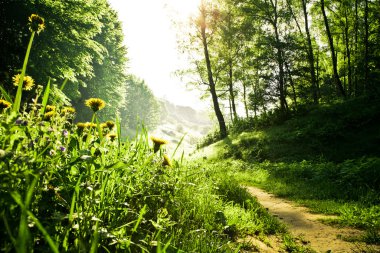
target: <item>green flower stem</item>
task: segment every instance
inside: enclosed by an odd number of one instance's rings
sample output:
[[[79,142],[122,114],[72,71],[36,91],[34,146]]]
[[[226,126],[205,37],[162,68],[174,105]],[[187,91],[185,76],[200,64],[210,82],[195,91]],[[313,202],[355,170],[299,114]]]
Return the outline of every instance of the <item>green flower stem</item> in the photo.
[[[18,85],[16,96],[13,106],[13,110],[14,112],[18,112],[20,108],[22,95],[23,82],[26,71],[28,61],[30,53],[34,38],[35,34],[35,32],[32,32],[29,42],[26,54],[24,60],[23,66]]]

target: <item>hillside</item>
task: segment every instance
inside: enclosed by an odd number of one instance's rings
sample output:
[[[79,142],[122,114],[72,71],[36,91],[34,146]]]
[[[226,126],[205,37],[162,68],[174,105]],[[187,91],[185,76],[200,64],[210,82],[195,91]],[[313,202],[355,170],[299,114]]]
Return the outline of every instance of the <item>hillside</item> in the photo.
[[[206,111],[198,111],[190,107],[186,106],[175,105],[166,100],[161,100],[160,102],[162,110],[162,117],[160,122],[156,128],[152,133],[152,135],[160,136],[162,138],[169,141],[168,148],[170,150],[174,150],[182,138],[184,138],[179,148],[181,154],[183,150],[187,153],[193,150],[200,139],[209,132],[212,127],[212,123]]]
[[[192,155],[192,159],[197,160],[202,159],[215,166],[224,168],[227,176],[234,178],[242,184],[248,186],[256,186],[276,196],[294,201],[298,204],[308,207],[314,212],[334,216],[330,218],[324,219],[324,223],[356,228],[365,231],[360,236],[356,235],[340,238],[344,240],[379,245],[380,239],[380,102],[364,98],[327,105],[323,105],[298,112],[290,119],[283,121],[276,120],[275,116],[257,119],[255,123],[256,129],[231,134],[225,139],[199,150]],[[362,252],[378,252],[367,250]]]
[[[267,160],[273,162],[282,162],[310,160],[315,161],[329,161],[340,162],[349,159],[359,158],[365,156],[380,156],[380,100],[372,101],[368,99],[358,99],[345,102],[338,102],[334,104],[302,109],[296,113],[292,118],[282,122],[278,122],[274,118],[263,118],[255,120],[252,125],[256,125],[255,129],[246,129],[245,131],[232,133],[229,137],[212,145],[212,148],[217,148],[219,157],[227,158],[231,157],[253,162],[261,162]],[[207,148],[200,152],[207,156],[207,152],[213,149]]]

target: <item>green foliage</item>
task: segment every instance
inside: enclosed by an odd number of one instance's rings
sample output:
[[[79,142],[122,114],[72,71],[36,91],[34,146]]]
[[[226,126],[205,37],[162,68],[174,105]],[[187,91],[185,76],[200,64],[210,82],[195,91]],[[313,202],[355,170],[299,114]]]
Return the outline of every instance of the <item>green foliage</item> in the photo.
[[[144,81],[132,75],[128,76],[126,96],[125,99],[125,107],[121,111],[121,117],[124,119],[123,126],[133,129],[139,129],[143,123],[147,128],[154,128],[158,123],[161,118],[161,113],[162,109],[160,104],[154,96],[152,92],[149,88]]]
[[[380,152],[377,142],[379,138],[379,117],[380,105],[378,100],[371,100],[367,98],[361,98],[338,103],[331,105],[324,105],[301,108],[284,118],[279,111],[264,114],[260,117],[251,119],[245,119],[237,121],[228,128],[232,134],[229,141],[223,141],[224,149],[220,155],[227,157],[234,155],[243,159],[253,161],[262,161],[266,160],[275,161],[329,160],[338,161],[365,156],[378,156]]]
[[[40,1],[26,0],[14,0],[1,3],[1,15],[0,41],[3,46],[0,50],[0,82],[12,95],[16,93],[11,78],[18,73],[22,65],[22,58],[20,58],[28,44],[29,37],[26,24],[29,14],[36,13],[45,19],[45,30],[36,37],[33,47],[39,50],[30,54],[29,63],[27,73],[35,79],[36,83],[46,85],[49,76],[58,79],[51,82],[55,85],[67,79],[68,81],[64,91],[76,106],[79,120],[85,118],[86,112],[83,108],[83,101],[91,97],[101,97],[108,103],[108,108],[102,112],[105,118],[114,116],[124,104],[126,82],[125,78],[126,50],[123,44],[123,36],[121,27],[116,14],[110,7],[106,0],[82,1],[58,1],[46,0]],[[23,102],[31,100],[33,92],[24,92]]]

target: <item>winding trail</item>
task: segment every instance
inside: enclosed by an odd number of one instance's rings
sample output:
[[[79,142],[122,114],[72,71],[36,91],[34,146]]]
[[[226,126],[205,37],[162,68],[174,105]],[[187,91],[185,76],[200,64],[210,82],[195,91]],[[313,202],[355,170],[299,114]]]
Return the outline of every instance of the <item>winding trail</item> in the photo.
[[[346,253],[353,252],[368,252],[362,249],[370,249],[363,243],[355,243],[343,241],[337,237],[339,236],[353,236],[360,235],[362,232],[358,230],[350,228],[339,228],[326,225],[321,223],[318,219],[325,218],[329,218],[333,217],[319,214],[311,214],[307,208],[299,206],[290,201],[275,197],[275,196],[255,187],[246,187],[247,191],[258,198],[259,203],[263,206],[274,216],[279,218],[282,222],[286,224],[291,234],[296,237],[302,238],[302,241],[309,245],[314,250],[318,252]],[[380,247],[375,247],[373,252],[380,252]]]

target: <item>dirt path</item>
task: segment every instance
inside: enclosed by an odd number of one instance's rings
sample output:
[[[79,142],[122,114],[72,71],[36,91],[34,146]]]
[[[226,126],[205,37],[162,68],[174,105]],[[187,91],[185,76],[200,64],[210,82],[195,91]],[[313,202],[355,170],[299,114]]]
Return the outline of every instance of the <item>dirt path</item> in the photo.
[[[350,243],[337,238],[339,235],[344,236],[352,236],[359,235],[361,232],[357,230],[348,228],[338,228],[325,225],[318,221],[317,220],[321,218],[332,217],[323,215],[310,213],[307,208],[298,206],[290,201],[278,198],[260,189],[253,187],[247,187],[247,189],[252,195],[256,196],[261,205],[268,209],[271,214],[279,218],[282,222],[286,224],[289,230],[293,236],[302,238],[302,241],[307,242],[310,247],[318,252],[346,253],[351,252],[370,252],[365,250],[362,250],[366,248],[365,244]],[[373,252],[380,252],[380,247],[375,251],[370,251]]]

